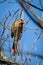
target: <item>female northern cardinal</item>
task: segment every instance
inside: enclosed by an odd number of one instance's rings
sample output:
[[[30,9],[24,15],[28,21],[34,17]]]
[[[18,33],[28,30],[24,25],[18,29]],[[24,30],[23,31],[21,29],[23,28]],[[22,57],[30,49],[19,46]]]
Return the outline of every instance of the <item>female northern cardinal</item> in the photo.
[[[23,24],[25,24],[25,23],[24,19],[19,19],[13,23],[11,29],[11,37],[13,38],[14,36],[14,42],[12,47],[11,54],[16,55],[17,54],[17,50],[18,42],[21,38],[23,29]]]

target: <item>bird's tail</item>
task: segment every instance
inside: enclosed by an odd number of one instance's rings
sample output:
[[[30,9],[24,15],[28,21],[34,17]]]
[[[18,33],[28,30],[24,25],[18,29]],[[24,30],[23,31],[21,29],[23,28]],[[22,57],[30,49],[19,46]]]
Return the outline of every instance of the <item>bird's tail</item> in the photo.
[[[12,55],[16,55],[17,53],[17,47],[16,43],[13,43],[12,49],[11,52]]]
[[[17,43],[13,43],[12,50],[11,49],[11,54],[15,56],[16,54],[20,55],[20,50],[18,42]]]

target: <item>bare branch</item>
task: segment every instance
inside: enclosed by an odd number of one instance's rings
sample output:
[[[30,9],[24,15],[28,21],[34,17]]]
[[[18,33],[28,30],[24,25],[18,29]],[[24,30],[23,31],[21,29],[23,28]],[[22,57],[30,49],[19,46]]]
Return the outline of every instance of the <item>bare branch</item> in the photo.
[[[26,5],[24,6],[28,8],[28,9],[31,13],[38,21],[36,22],[43,30],[43,20],[32,10],[29,4],[25,1],[23,1],[22,5]],[[25,9],[25,10],[26,10],[27,9]]]

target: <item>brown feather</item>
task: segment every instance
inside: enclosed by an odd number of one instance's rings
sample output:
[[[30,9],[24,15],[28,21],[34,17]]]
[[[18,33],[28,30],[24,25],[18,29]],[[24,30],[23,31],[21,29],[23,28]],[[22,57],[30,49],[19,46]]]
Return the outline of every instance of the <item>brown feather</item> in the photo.
[[[12,48],[14,53],[12,54],[16,55],[17,53],[17,48],[18,42],[21,38],[23,29],[23,23],[21,23],[21,19],[20,19],[15,22],[13,24],[11,28],[12,36],[13,34],[14,40],[13,47]]]

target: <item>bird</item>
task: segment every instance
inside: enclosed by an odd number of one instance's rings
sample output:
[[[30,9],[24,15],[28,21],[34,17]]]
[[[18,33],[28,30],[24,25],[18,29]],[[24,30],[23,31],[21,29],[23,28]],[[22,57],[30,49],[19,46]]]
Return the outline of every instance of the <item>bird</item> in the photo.
[[[23,25],[25,24],[25,20],[23,19],[19,19],[17,20],[12,24],[11,29],[11,37],[13,38],[14,36],[14,40],[11,52],[12,55],[16,55],[17,53],[17,51],[18,41],[21,39],[23,30]]]

